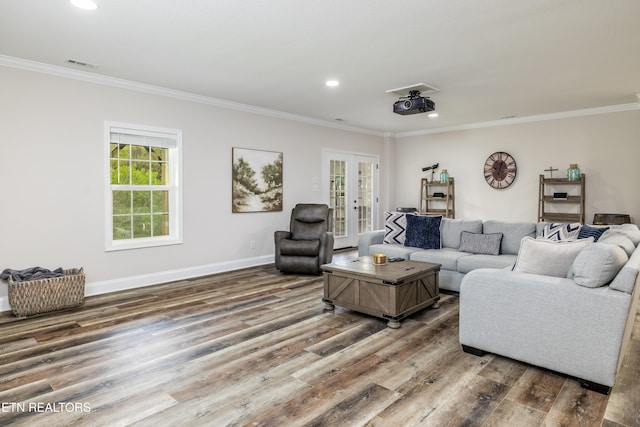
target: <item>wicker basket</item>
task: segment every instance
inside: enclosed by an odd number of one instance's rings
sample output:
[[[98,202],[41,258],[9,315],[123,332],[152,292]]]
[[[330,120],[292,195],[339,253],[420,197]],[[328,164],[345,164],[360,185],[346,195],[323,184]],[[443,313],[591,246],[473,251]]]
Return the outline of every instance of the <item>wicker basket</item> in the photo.
[[[20,317],[60,310],[76,307],[84,303],[85,275],[82,268],[78,269],[64,269],[64,276],[37,280],[14,282],[10,276],[8,280],[8,296],[13,315]]]

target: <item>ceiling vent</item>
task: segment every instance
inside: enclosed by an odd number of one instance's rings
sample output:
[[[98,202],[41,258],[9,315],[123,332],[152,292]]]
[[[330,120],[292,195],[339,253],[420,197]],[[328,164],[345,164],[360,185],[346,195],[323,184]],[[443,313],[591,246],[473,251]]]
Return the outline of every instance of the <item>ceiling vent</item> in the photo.
[[[416,91],[423,95],[431,93],[438,92],[439,90],[438,88],[422,83],[412,85],[395,89],[387,90],[386,93],[391,93],[403,97],[410,96],[411,92]]]
[[[97,68],[98,66],[94,64],[87,63],[82,61],[72,59],[68,59],[64,62],[66,63],[82,67],[91,68]]]

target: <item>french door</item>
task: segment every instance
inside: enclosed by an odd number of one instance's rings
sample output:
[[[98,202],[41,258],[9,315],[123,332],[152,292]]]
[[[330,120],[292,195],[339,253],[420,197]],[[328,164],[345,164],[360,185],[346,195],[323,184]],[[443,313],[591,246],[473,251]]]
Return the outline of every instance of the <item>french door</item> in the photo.
[[[324,200],[334,209],[333,214],[335,248],[357,247],[358,238],[361,233],[372,230],[376,223],[378,207],[378,156],[355,154],[341,152],[325,151],[323,155],[323,175],[324,179],[323,188]]]

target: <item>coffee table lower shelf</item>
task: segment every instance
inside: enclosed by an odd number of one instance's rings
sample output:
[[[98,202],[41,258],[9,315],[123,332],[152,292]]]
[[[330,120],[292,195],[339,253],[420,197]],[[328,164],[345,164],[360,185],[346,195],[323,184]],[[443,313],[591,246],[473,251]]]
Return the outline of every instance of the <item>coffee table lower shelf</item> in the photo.
[[[400,321],[410,315],[427,307],[439,308],[439,296],[438,274],[441,265],[435,264],[412,262],[402,262],[402,272],[411,271],[412,274],[397,278],[382,266],[370,266],[369,260],[363,257],[358,265],[340,265],[330,264],[323,266],[324,282],[324,296],[325,310],[334,310],[336,305],[356,311],[389,320],[387,326],[394,329],[400,327]]]

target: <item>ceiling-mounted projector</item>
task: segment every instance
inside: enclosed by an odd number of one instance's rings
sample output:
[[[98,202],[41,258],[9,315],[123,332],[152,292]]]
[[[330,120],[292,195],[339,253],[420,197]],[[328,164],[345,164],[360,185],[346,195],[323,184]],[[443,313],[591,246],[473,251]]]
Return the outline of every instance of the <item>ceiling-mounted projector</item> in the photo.
[[[393,112],[398,114],[405,115],[416,114],[432,111],[436,108],[434,102],[428,98],[420,96],[420,92],[416,90],[411,90],[408,97],[402,97],[393,104]]]

